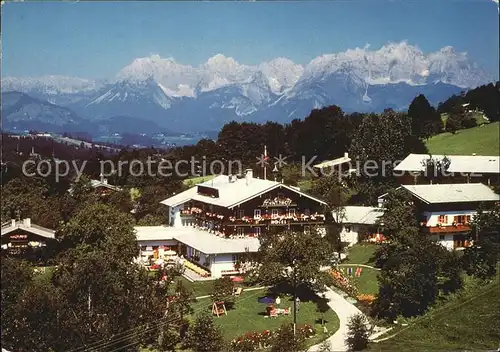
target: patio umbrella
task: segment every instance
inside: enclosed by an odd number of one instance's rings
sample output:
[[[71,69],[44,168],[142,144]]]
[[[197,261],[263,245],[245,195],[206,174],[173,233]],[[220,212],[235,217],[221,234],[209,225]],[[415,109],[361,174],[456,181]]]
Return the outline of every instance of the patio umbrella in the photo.
[[[232,282],[239,283],[243,282],[244,280],[244,278],[240,276],[237,276],[232,278]]]

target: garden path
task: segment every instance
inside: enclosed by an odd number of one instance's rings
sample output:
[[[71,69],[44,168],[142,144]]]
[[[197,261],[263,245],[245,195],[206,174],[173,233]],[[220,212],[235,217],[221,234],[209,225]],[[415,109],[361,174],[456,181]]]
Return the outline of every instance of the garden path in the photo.
[[[354,315],[362,313],[357,307],[350,303],[338,293],[327,287],[326,289],[325,296],[328,301],[329,306],[337,315],[339,319],[339,329],[331,336],[327,340],[330,344],[331,350],[337,352],[346,351],[349,349],[345,344],[345,340],[348,330],[347,326],[350,318]],[[314,352],[320,350],[321,344],[317,344],[309,348],[308,352]]]

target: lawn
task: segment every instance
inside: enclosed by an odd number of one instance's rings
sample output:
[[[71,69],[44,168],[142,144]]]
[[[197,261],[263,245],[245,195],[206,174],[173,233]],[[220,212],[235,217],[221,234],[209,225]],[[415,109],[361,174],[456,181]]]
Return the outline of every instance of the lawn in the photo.
[[[280,316],[277,318],[267,318],[265,312],[267,304],[259,303],[258,298],[268,295],[268,290],[264,288],[251,291],[244,291],[237,299],[234,309],[228,310],[228,314],[220,317],[214,316],[214,320],[223,332],[225,338],[229,341],[248,332],[261,332],[265,330],[271,330],[278,329],[283,323],[293,323],[293,313],[289,316]],[[327,337],[323,332],[321,325],[321,321],[322,313],[317,309],[321,299],[316,296],[308,295],[302,297],[299,309],[297,313],[297,324],[309,324],[316,327],[317,335],[308,341],[309,346],[315,344],[323,340]],[[339,320],[335,313],[329,308],[324,314],[325,324],[331,334],[339,328]],[[210,314],[212,302],[209,298],[197,300],[193,307],[196,313],[206,312]],[[293,298],[281,294],[281,308],[293,307]]]
[[[216,176],[214,175],[205,175],[207,176],[202,176],[185,179],[183,180],[183,184],[186,186],[191,187],[199,183],[205,182],[210,180]]]
[[[213,281],[211,280],[207,281],[203,281],[191,282],[182,276],[180,279],[185,286],[193,292],[193,297],[197,297],[209,295],[212,293],[213,285]]]
[[[348,268],[352,266],[354,274],[358,266],[354,265],[350,266],[346,264],[362,264],[372,266],[374,265],[373,257],[377,246],[376,244],[358,243],[348,249],[347,254],[348,255],[346,259],[342,264],[341,268],[343,268],[346,273]],[[352,280],[356,285],[360,294],[369,294],[374,295],[378,293],[378,282],[377,277],[379,271],[371,268],[362,267],[361,275],[357,277],[353,275]]]
[[[361,264],[373,266],[374,264],[373,258],[377,245],[368,243],[359,243],[354,245],[347,250],[347,259],[342,263],[351,264]]]
[[[368,268],[362,268],[361,275],[357,277],[353,275],[351,279],[355,284],[360,294],[365,294],[374,295],[378,294],[379,286],[377,278],[379,271],[374,269]],[[352,266],[353,270],[353,274],[356,270],[357,266]],[[347,266],[342,266],[343,269],[346,270]]]
[[[475,152],[478,155],[499,155],[500,145],[499,138],[500,126],[499,122],[496,122],[473,128],[464,130],[459,130],[456,134],[444,133],[431,137],[426,143],[429,153],[436,154],[461,155],[470,155]]]
[[[481,286],[466,296],[458,296],[438,308],[433,310],[401,330],[397,335],[390,339],[379,343],[372,343],[369,348],[373,351],[435,351],[496,350],[500,345],[500,329],[498,323],[500,319],[500,307],[498,303],[498,292],[500,292],[500,286],[497,278],[496,282]]]

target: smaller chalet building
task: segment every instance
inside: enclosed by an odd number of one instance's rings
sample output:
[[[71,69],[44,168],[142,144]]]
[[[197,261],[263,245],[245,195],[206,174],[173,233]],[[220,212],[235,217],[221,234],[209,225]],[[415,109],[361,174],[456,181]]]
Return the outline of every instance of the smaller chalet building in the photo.
[[[238,274],[240,272],[235,267],[239,255],[246,252],[257,252],[259,247],[259,236],[264,233],[287,230],[307,232],[315,228],[324,229],[325,218],[324,214],[326,203],[302,192],[296,188],[278,182],[254,178],[252,170],[248,168],[244,175],[221,175],[200,184],[160,202],[167,206],[167,221],[170,226],[160,227],[136,227],[137,237],[142,252],[147,256],[153,251],[174,250],[188,262],[206,271],[213,277]]]
[[[123,189],[119,187],[114,185],[109,184],[108,179],[101,175],[100,180],[96,180],[94,179],[90,180],[90,184],[91,186],[95,191],[97,195],[104,197],[109,195],[114,192],[118,192],[122,190]],[[67,192],[72,193],[73,189],[74,188],[70,188]]]
[[[379,229],[377,223],[378,218],[383,215],[385,209],[376,207],[356,206],[345,206],[343,210],[338,213],[332,212],[334,220],[342,223],[341,240],[351,246],[361,241],[373,238],[379,233]]]
[[[102,176],[100,180],[92,180],[90,181],[91,185],[99,195],[104,196],[108,195],[114,192],[118,192],[121,191],[121,188],[117,186],[109,184],[107,179],[103,177]]]
[[[346,174],[345,173],[351,174],[356,173],[356,169],[351,167],[352,160],[349,156],[347,152],[345,152],[343,157],[338,158],[331,160],[324,161],[318,164],[313,165],[313,169],[317,171],[323,176],[333,175],[334,172]]]
[[[42,227],[31,223],[31,218],[19,220],[14,219],[2,225],[1,230],[1,243],[2,255],[17,256],[34,261],[44,261],[56,244],[55,234],[54,230]]]
[[[167,259],[167,253],[174,252],[186,261],[195,265],[200,269],[199,273],[204,272],[215,278],[227,275],[235,275],[239,273],[235,266],[241,254],[248,252],[257,252],[259,247],[259,242],[257,238],[228,239],[213,235],[205,231],[194,228],[177,228],[166,226],[144,226],[135,228],[136,232],[137,240],[140,246],[140,258],[144,263],[149,257]]]
[[[450,160],[450,164],[445,176],[440,178],[439,183],[482,183],[488,185],[500,184],[500,156],[460,155],[447,155],[446,157]],[[410,154],[394,168],[394,171],[399,183],[404,185],[423,184],[430,184],[429,179],[425,177],[425,167],[422,163],[431,157],[435,160],[442,160],[446,155]]]
[[[404,185],[400,187],[410,193],[414,199],[421,226],[421,232],[425,235],[429,235],[448,249],[454,249],[466,247],[472,245],[473,238],[470,233],[471,229],[471,222],[481,204],[487,209],[494,206],[500,200],[500,196],[487,186],[480,183],[470,183],[466,184],[446,184],[424,185]],[[382,205],[386,194],[379,197],[379,205]]]

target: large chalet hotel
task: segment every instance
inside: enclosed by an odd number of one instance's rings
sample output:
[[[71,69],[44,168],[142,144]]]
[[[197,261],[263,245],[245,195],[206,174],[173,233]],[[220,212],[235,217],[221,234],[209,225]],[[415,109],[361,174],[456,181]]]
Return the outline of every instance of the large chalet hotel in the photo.
[[[256,178],[250,168],[242,175],[220,175],[162,201],[162,206],[166,206],[166,226],[136,226],[135,230],[140,251],[139,262],[148,265],[160,265],[165,262],[180,260],[186,268],[185,275],[193,280],[199,280],[239,274],[238,260],[243,253],[259,251],[259,236],[268,232],[279,232],[286,230],[306,233],[313,230],[324,230],[326,203],[293,187],[279,182]],[[399,178],[400,188],[411,196],[416,209],[422,236],[429,236],[450,250],[468,247],[477,239],[471,232],[471,223],[480,207],[487,211],[499,203],[500,197],[490,186],[499,184],[500,158],[496,156],[448,156],[450,173],[438,179],[426,178],[423,162],[430,156],[421,154],[411,154],[395,168],[404,174]],[[2,225],[1,238],[2,255],[7,253],[11,255],[31,253],[36,257],[42,257],[57,242],[55,231],[32,224],[30,219],[17,219]],[[385,194],[380,196],[378,207],[347,206],[338,214],[332,214],[334,220],[342,223],[341,240],[349,245],[366,240],[383,240],[383,223],[380,219],[384,212]],[[119,189],[102,180],[91,183],[97,193],[103,196]],[[329,163],[321,163],[320,167],[331,167],[347,161],[348,155]]]
[[[235,265],[242,253],[259,251],[259,235],[269,231],[277,232],[287,229],[300,232],[307,232],[313,229],[324,229],[326,203],[299,190],[279,182],[255,178],[249,168],[244,175],[221,175],[162,201],[167,207],[168,226],[136,227],[137,238],[141,248],[141,256],[143,263],[148,257],[161,258],[170,255],[181,255],[189,272],[199,276],[216,278],[226,275],[235,275],[240,272]],[[406,173],[399,179],[402,189],[410,194],[416,206],[422,236],[429,236],[450,250],[463,248],[473,244],[474,239],[471,233],[471,222],[481,205],[486,211],[500,201],[500,197],[489,186],[498,183],[499,157],[465,156],[449,156],[451,173],[434,184],[422,174],[425,170],[422,162],[430,156],[421,154],[411,154],[396,167]],[[341,239],[349,245],[368,239],[383,238],[383,226],[378,219],[384,212],[385,194],[379,197],[379,207],[346,206],[341,218],[342,226]]]
[[[141,246],[141,257],[149,257],[153,253],[156,257],[158,252],[176,252],[184,258],[189,269],[202,276],[218,277],[239,273],[235,266],[239,254],[258,251],[259,245],[259,237],[262,233],[287,229],[294,231],[305,232],[311,231],[313,227],[321,228],[325,220],[324,216],[326,203],[302,192],[298,189],[279,182],[255,178],[251,169],[247,169],[244,175],[220,175],[160,202],[168,207],[168,226],[136,227],[138,241]]]

